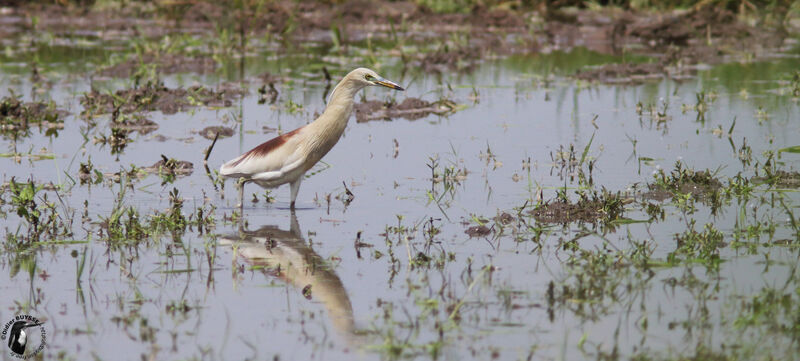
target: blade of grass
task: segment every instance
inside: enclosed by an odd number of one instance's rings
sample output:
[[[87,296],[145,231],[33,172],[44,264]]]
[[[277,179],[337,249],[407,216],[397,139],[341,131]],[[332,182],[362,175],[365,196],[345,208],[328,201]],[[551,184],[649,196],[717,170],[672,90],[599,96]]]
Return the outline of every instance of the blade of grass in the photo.
[[[593,133],[588,144],[586,146],[583,151],[579,165],[582,165],[584,162],[587,156],[592,143],[595,135],[595,133]]]

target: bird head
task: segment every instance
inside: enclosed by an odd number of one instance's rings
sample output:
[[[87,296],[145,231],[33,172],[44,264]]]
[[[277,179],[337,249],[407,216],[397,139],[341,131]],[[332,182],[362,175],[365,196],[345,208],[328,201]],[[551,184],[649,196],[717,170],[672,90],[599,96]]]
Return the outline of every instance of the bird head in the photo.
[[[386,87],[392,89],[403,91],[404,88],[392,81],[386,79],[382,77],[372,70],[367,68],[358,68],[351,72],[350,77],[356,82],[364,86],[381,86]]]

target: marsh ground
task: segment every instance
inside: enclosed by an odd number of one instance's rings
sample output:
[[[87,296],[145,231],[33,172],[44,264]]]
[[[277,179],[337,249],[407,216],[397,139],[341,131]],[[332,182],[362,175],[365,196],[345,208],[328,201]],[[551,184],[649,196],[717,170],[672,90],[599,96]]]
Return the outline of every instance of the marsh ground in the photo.
[[[800,57],[795,18],[788,17],[786,30],[751,25],[740,15],[704,8],[656,13],[607,8],[512,11],[499,7],[442,15],[410,3],[351,3],[340,4],[267,2],[263,9],[225,8],[205,2],[185,2],[186,8],[135,6],[119,8],[8,7],[1,11],[0,102],[3,233],[0,320],[31,313],[47,323],[46,359],[369,359],[796,359],[800,329],[798,270],[800,158]],[[295,215],[287,209],[288,189],[247,188],[244,214],[238,212],[235,186],[221,183],[216,172],[221,163],[269,138],[310,122],[325,107],[325,96],[338,79],[355,66],[369,66],[408,88],[403,94],[367,89],[343,139],[305,179]]]

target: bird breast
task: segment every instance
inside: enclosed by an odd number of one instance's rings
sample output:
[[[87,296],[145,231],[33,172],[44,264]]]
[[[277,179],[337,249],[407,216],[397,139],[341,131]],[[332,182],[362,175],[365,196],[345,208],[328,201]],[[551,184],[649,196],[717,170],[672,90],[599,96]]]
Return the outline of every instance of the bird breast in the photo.
[[[308,125],[308,134],[309,140],[306,163],[306,170],[311,168],[317,162],[329,152],[338,141],[342,135],[352,112],[353,108],[352,102],[350,104],[328,107],[319,120]]]

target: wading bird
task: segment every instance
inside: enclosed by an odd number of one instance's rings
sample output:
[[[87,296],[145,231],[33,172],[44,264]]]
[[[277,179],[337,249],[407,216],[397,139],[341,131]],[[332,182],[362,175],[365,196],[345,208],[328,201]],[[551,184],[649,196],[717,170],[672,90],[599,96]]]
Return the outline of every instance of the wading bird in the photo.
[[[265,188],[274,188],[286,183],[290,183],[290,208],[294,209],[299,187],[305,173],[325,155],[337,143],[343,132],[352,113],[355,93],[368,86],[382,86],[397,90],[404,90],[401,86],[378,75],[375,71],[365,68],[359,68],[350,72],[337,84],[323,113],[313,122],[265,142],[221,166],[220,175],[230,178],[238,179],[240,195],[240,207],[243,207],[244,184],[251,182]]]
[[[27,335],[24,329],[39,326],[43,323],[33,322],[29,323],[26,321],[15,321],[11,327],[8,345],[12,352],[16,353],[18,355],[23,355],[25,351],[27,343]]]

